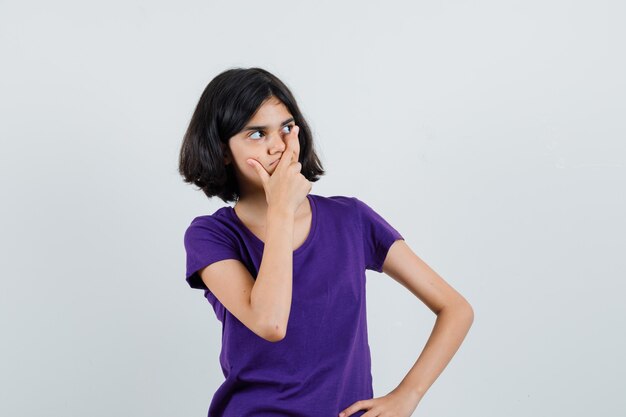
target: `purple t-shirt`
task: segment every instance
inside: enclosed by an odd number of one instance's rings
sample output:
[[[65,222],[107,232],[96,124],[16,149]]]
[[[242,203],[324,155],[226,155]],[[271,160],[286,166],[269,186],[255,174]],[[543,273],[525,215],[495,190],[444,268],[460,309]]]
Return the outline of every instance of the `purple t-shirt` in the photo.
[[[356,401],[373,398],[373,391],[366,316],[366,269],[382,272],[382,266],[391,244],[404,237],[369,206],[355,197],[337,196],[326,197],[308,193],[312,214],[311,228],[305,242],[293,252],[292,304],[285,338],[277,342],[270,342],[255,334],[226,309],[202,281],[197,271],[210,264],[225,259],[238,259],[256,279],[265,246],[240,220],[231,206],[220,207],[214,214],[195,217],[183,235],[187,255],[186,280],[192,288],[202,289],[222,325],[220,363],[225,379],[213,396],[208,412],[208,417],[333,417]],[[352,416],[361,416],[365,411],[361,410]]]

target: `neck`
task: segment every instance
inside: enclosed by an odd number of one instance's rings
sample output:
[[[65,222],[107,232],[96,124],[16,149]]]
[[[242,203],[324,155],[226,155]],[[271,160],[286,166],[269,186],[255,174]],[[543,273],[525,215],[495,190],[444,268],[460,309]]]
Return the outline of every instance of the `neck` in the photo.
[[[250,192],[241,195],[234,207],[239,217],[242,217],[248,220],[248,222],[254,226],[260,226],[265,224],[267,215],[268,206],[264,190]],[[299,217],[308,211],[309,204],[306,197],[295,212],[295,217]]]

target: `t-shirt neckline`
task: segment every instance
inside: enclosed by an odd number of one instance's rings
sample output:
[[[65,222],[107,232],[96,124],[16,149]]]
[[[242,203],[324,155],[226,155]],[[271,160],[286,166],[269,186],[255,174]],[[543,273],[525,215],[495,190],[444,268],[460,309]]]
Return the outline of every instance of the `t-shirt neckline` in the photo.
[[[297,249],[292,252],[294,256],[300,253],[312,244],[310,243],[314,240],[317,228],[317,209],[315,201],[311,194],[307,194],[307,199],[309,200],[312,214],[312,217],[310,229],[306,239]],[[256,244],[264,248],[264,242],[253,233],[241,220],[236,213],[233,207],[228,206],[228,211],[233,219]]]

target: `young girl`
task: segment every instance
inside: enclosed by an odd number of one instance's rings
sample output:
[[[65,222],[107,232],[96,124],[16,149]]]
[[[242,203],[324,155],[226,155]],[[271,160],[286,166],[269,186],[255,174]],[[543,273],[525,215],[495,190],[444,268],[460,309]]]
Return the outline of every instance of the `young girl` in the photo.
[[[183,237],[187,256],[186,280],[192,288],[202,289],[222,324],[222,347],[219,359],[225,380],[214,394],[208,412],[209,417],[289,416],[294,417],[375,416],[410,417],[425,393],[455,353],[474,319],[469,303],[410,250],[401,234],[364,202],[352,196],[323,196],[310,193],[312,184],[325,174],[314,148],[312,134],[290,90],[276,77],[262,68],[230,69],[216,76],[204,90],[186,131],[180,154],[179,169],[186,182],[195,184],[210,198],[216,196],[226,202],[236,202],[235,207],[225,206],[211,214],[194,217]],[[371,363],[366,320],[366,269],[387,273],[416,295],[438,316],[432,336],[412,369],[397,387],[385,396],[373,398]]]

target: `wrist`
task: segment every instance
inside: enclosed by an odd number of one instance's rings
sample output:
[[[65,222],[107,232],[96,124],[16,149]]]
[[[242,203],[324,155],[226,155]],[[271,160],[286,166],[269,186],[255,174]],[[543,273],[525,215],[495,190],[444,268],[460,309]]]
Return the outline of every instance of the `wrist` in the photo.
[[[295,218],[295,212],[286,208],[282,207],[273,207],[269,206],[267,212],[267,219],[268,223],[273,221],[284,222],[292,222]]]
[[[424,392],[401,385],[400,385],[394,389],[393,392],[399,393],[403,396],[412,398],[416,403],[420,403],[419,402],[422,398],[424,396]]]

